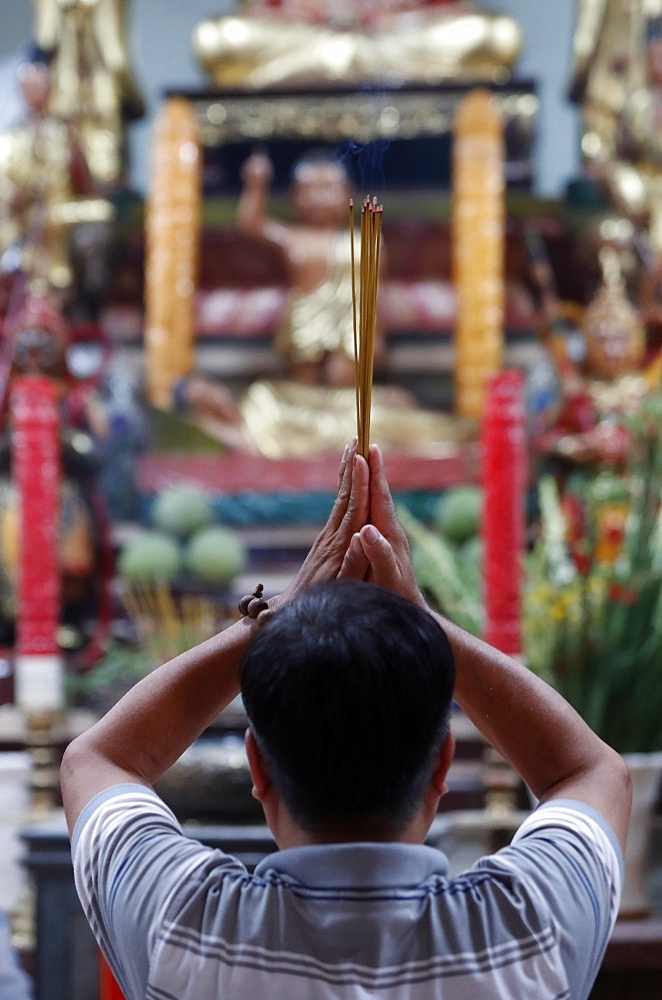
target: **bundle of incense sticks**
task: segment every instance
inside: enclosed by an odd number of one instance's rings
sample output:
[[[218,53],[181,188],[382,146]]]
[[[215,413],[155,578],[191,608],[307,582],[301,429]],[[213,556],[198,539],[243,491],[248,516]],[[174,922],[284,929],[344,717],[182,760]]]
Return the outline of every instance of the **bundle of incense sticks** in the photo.
[[[352,278],[352,295],[358,451],[366,458],[370,442],[370,421],[377,311],[377,297],[379,276],[382,220],[383,207],[377,205],[377,200],[366,197],[361,206],[361,227],[358,310],[357,304],[354,238],[354,203],[350,201],[350,227]]]

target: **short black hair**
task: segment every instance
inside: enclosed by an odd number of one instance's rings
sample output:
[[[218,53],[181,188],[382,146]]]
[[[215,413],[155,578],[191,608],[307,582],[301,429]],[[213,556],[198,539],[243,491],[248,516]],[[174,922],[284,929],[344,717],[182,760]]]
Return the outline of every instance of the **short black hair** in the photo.
[[[353,581],[335,581],[311,587],[279,611],[253,636],[241,665],[241,689],[246,713],[273,783],[294,819],[309,832],[359,832],[363,835],[396,833],[410,821],[419,805],[435,764],[436,754],[448,732],[455,671],[452,651],[444,631],[432,616],[404,598],[372,584]]]

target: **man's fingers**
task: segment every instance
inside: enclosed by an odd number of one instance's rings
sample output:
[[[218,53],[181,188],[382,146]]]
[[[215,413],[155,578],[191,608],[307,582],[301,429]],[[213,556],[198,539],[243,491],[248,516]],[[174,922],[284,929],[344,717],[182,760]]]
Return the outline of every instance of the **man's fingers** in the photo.
[[[340,524],[346,512],[351,495],[354,467],[354,459],[357,449],[357,440],[355,436],[345,447],[339,469],[337,494],[327,522],[326,528],[332,531],[336,530]]]
[[[356,445],[357,438],[355,437],[346,443],[341,458],[338,474],[336,493],[340,491],[342,485],[345,472],[348,462],[348,456],[351,448]]]
[[[364,577],[370,566],[369,560],[366,556],[358,532],[353,536],[344,558],[338,577],[344,579],[363,580]]]
[[[402,591],[402,576],[396,556],[390,543],[373,524],[368,524],[360,531],[359,538],[364,553],[371,566],[373,583],[397,592]]]
[[[370,445],[368,460],[370,475],[370,523],[381,526],[386,531],[397,523],[397,518],[391,492],[384,472],[383,457],[379,445]]]
[[[356,454],[357,444],[354,438],[343,452],[339,473],[340,484],[339,491],[327,521],[314,542],[295,580],[295,589],[300,590],[316,582],[334,578],[341,568],[346,551],[353,535],[366,523],[369,504],[369,474],[366,460]]]
[[[355,454],[353,460],[353,468],[350,495],[346,510],[339,528],[343,533],[347,532],[348,541],[351,532],[357,531],[366,524],[368,518],[369,504],[369,471],[367,463],[362,456]]]

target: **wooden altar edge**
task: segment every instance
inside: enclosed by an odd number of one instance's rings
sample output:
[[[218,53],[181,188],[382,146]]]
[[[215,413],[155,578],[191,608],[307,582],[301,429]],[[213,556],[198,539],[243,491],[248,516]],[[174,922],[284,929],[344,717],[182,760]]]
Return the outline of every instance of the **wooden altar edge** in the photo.
[[[327,454],[317,457],[274,460],[259,456],[236,452],[216,455],[176,453],[146,453],[137,461],[136,486],[140,494],[154,494],[176,483],[193,484],[211,493],[235,494],[247,491],[262,493],[278,491],[336,491],[339,456]],[[440,444],[434,453],[430,450],[418,453],[388,452],[384,455],[386,472],[393,491],[416,490],[440,491],[454,485],[478,482],[480,464],[478,443],[456,445]]]

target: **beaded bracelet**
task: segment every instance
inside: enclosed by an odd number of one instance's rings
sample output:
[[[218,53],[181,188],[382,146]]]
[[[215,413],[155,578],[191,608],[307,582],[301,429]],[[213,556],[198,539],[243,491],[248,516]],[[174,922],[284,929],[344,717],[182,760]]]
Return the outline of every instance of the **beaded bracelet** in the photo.
[[[238,607],[242,616],[249,617],[254,620],[260,625],[264,624],[273,616],[273,611],[269,606],[267,600],[263,598],[263,593],[264,589],[263,584],[259,583],[256,587],[254,592],[241,598]]]

